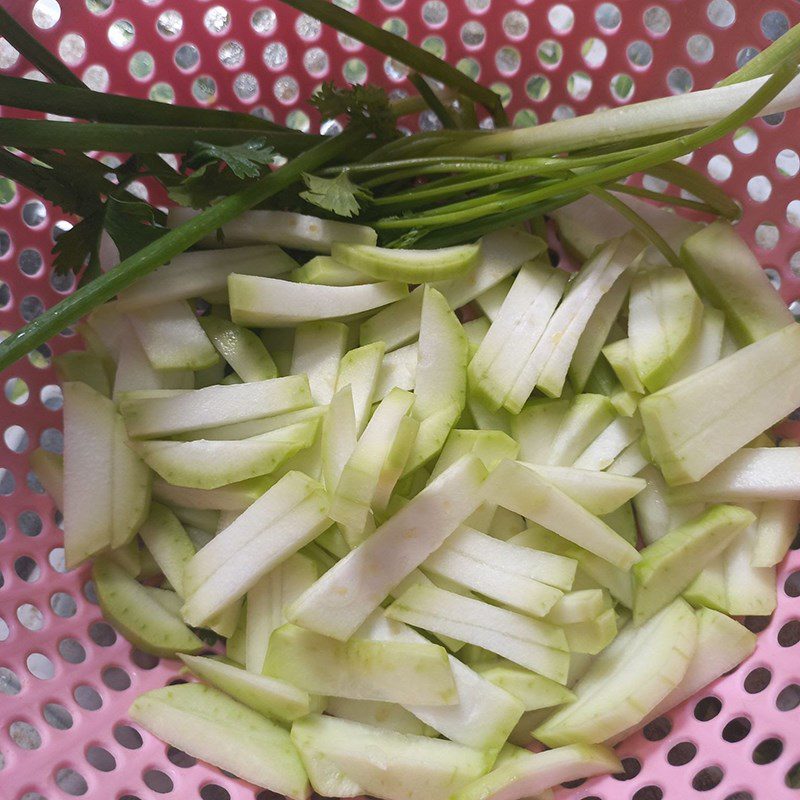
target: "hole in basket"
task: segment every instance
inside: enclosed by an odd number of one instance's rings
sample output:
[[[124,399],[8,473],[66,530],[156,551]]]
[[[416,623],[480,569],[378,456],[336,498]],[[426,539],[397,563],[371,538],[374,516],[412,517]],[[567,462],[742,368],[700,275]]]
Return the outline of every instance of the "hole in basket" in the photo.
[[[29,655],[26,660],[26,665],[30,673],[39,680],[48,680],[52,679],[55,673],[55,667],[52,661],[42,653],[34,652]]]
[[[605,31],[615,31],[620,25],[622,16],[619,8],[612,3],[606,2],[598,6],[595,13],[595,19],[598,26]]]
[[[143,745],[143,740],[140,733],[135,729],[127,725],[117,725],[113,730],[113,734],[115,739],[119,744],[127,749],[134,750],[139,748]]]
[[[44,624],[44,618],[42,612],[35,606],[29,603],[26,603],[19,606],[16,612],[19,622],[27,629],[33,631],[41,630]]]
[[[75,796],[83,796],[88,790],[88,784],[81,774],[72,768],[65,767],[57,771],[55,778],[57,786],[68,795]]]
[[[11,723],[9,727],[9,734],[13,742],[19,747],[24,750],[33,750],[37,749],[41,746],[42,742],[41,736],[36,728],[31,724],[22,720],[18,720]]]
[[[787,787],[794,789],[800,788],[800,762],[797,762],[788,770],[785,776],[785,783]]]
[[[89,764],[96,769],[102,772],[112,772],[117,766],[116,760],[112,754],[104,748],[97,746],[90,746],[86,753],[86,759]]]
[[[180,768],[188,768],[192,767],[197,763],[197,759],[176,748],[170,746],[167,750],[167,758],[171,763]]]
[[[776,707],[781,711],[790,711],[800,706],[800,685],[793,683],[783,688],[778,695],[776,699]]]
[[[66,638],[59,641],[58,649],[61,656],[66,662],[73,664],[79,664],[86,660],[86,650],[80,642],[73,638]]]
[[[522,11],[511,11],[504,16],[503,23],[503,29],[507,36],[511,38],[518,39],[525,37],[529,30],[529,19]]]
[[[170,38],[174,37],[180,34],[183,28],[183,19],[181,13],[175,10],[169,9],[160,14],[157,20],[157,29],[160,34],[165,37]]]
[[[78,685],[74,691],[73,696],[78,705],[85,710],[92,711],[99,710],[102,706],[102,699],[99,693],[94,689],[87,685]]]
[[[215,784],[209,784],[201,788],[200,793],[201,800],[230,800],[230,794],[227,790],[220,786]]]
[[[743,621],[743,623],[752,633],[759,633],[765,630],[768,626],[771,620],[771,616],[746,616]]]
[[[778,633],[777,639],[778,643],[781,647],[791,647],[800,642],[800,620],[793,620],[784,624]]]
[[[143,779],[145,784],[156,793],[166,794],[172,791],[174,787],[172,779],[165,773],[159,770],[153,769],[149,769],[143,775]]]
[[[53,548],[48,555],[48,561],[53,570],[59,573],[63,573],[66,572],[65,557],[64,548]]]
[[[736,10],[730,0],[711,0],[707,8],[707,15],[710,22],[714,25],[721,28],[726,28],[733,24],[736,18]]]
[[[744,690],[750,694],[756,694],[764,690],[769,684],[773,675],[770,670],[764,667],[759,667],[749,672],[744,681]]]
[[[777,245],[780,239],[780,232],[778,226],[771,222],[767,221],[759,224],[756,229],[755,234],[755,240],[756,246],[766,250],[774,249]],[[773,270],[767,274],[776,289],[780,287],[780,273]],[[800,202],[794,201],[798,203],[798,210],[800,210]],[[798,218],[798,224],[800,224],[800,218]]]
[[[695,790],[700,792],[709,791],[715,788],[722,780],[724,776],[723,770],[718,766],[710,766],[699,771],[692,779],[692,786]]]
[[[650,785],[639,788],[632,796],[631,800],[662,800],[663,796],[663,792],[660,787],[653,785]]]
[[[697,753],[697,748],[692,742],[684,741],[673,746],[669,751],[667,755],[667,760],[670,765],[675,766],[682,766],[692,761]]]
[[[763,15],[761,22],[761,30],[765,37],[771,41],[775,41],[788,31],[789,27],[789,21],[786,15],[779,11],[770,11]]]
[[[695,718],[700,721],[708,721],[716,717],[719,713],[722,707],[722,702],[716,697],[710,696],[702,699],[696,704],[694,711]]]
[[[645,11],[643,15],[643,19],[645,26],[652,35],[657,36],[662,35],[668,31],[671,25],[671,18],[669,13],[665,8],[658,6],[652,6]]]
[[[89,635],[93,642],[99,646],[104,647],[108,647],[114,644],[117,639],[117,635],[111,626],[104,622],[94,622],[89,627]]]
[[[256,33],[265,35],[271,33],[275,28],[277,24],[277,15],[271,8],[260,8],[255,11],[251,18],[251,27]]]
[[[30,791],[32,792],[27,792],[21,796],[19,800],[48,800],[38,792],[34,791]]]
[[[725,797],[724,800],[754,800],[753,796],[750,792],[744,791],[738,791]]]
[[[638,759],[631,757],[621,759],[621,763],[624,771],[613,775],[614,778],[620,781],[626,781],[635,778],[641,770],[641,764]]]
[[[779,152],[775,159],[775,163],[778,170],[781,175],[787,177],[793,177],[800,172],[800,155],[792,149],[784,149]]]
[[[83,591],[84,595],[89,602],[97,606],[98,602],[95,587],[93,581],[89,580],[84,584]]]
[[[714,55],[714,46],[712,40],[707,36],[703,34],[694,34],[687,40],[686,49],[688,54],[693,61],[700,63],[708,63]]]
[[[751,729],[751,723],[749,719],[745,717],[736,717],[728,722],[723,729],[722,733],[722,737],[726,742],[735,743],[740,741],[747,737]]]
[[[10,632],[7,622],[0,616],[0,642],[6,641],[9,638]]]
[[[67,618],[74,616],[77,610],[77,603],[71,595],[63,592],[58,592],[51,596],[50,603],[51,607],[55,614],[60,617]]]
[[[131,652],[131,660],[134,664],[142,669],[149,670],[155,668],[159,662],[159,658],[151,654],[133,648]]]
[[[630,63],[634,66],[640,68],[644,68],[650,65],[653,60],[653,50],[650,44],[642,40],[638,40],[631,43],[627,49],[627,56]]]
[[[17,522],[19,530],[23,535],[30,537],[36,537],[41,533],[43,525],[40,516],[36,511],[23,511],[18,517]]]
[[[69,730],[73,725],[73,719],[71,713],[62,705],[55,703],[47,703],[42,710],[42,715],[45,721],[52,727],[57,730]]]
[[[565,788],[569,789],[578,787],[582,785],[586,782],[586,778],[581,778],[571,781],[566,781],[561,784]]]
[[[41,571],[35,560],[28,556],[19,556],[14,563],[14,571],[20,579],[28,583],[32,583],[38,580],[41,574]]]
[[[115,691],[123,691],[129,688],[131,684],[131,679],[127,672],[121,668],[117,667],[108,667],[102,671],[102,679],[104,684],[109,688]]]
[[[783,752],[783,743],[779,738],[771,737],[760,742],[754,749],[752,755],[753,762],[758,765],[764,765],[769,764],[777,760]]]
[[[659,741],[665,738],[672,731],[672,722],[666,717],[662,716],[645,725],[643,729],[643,734],[648,741]]]
[[[12,696],[18,694],[21,690],[21,685],[19,679],[14,671],[7,667],[0,667],[0,693]]]

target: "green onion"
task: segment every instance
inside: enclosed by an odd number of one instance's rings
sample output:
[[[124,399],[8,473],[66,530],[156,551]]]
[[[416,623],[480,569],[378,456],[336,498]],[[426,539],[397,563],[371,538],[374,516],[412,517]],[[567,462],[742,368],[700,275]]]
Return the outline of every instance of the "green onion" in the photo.
[[[80,289],[54,306],[21,330],[13,334],[0,343],[0,371],[5,368],[61,331],[76,322],[93,308],[110,299],[132,283],[186,250],[246,210],[260,203],[301,179],[303,173],[317,169],[358,142],[363,135],[354,128],[322,142],[253,184],[225,198],[182,225],[172,230],[123,261],[116,267]]]

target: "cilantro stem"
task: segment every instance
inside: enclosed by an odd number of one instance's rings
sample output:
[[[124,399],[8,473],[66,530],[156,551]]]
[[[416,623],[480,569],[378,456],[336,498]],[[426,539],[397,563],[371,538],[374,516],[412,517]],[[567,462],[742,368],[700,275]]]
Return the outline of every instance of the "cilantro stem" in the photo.
[[[453,116],[426,81],[424,77],[418,73],[410,73],[409,80],[417,90],[429,109],[432,111],[439,120],[443,128],[448,129],[457,129],[459,126]]]
[[[655,166],[678,158],[735,130],[763,109],[797,75],[796,63],[789,61],[777,71],[764,83],[738,108],[719,121],[698,131],[652,147],[646,152],[633,158],[570,177],[551,186],[546,186],[511,196],[506,193],[498,193],[494,199],[484,198],[480,206],[468,209],[457,203],[415,216],[380,220],[374,225],[381,230],[400,229],[466,223],[490,214],[516,210],[550,199],[559,194],[582,190],[615,181],[637,172],[645,172]]]
[[[685,208],[708,214],[718,214],[717,210],[711,206],[702,202],[681,197],[682,196],[671,195],[649,190],[638,186],[619,183],[614,183],[607,186],[608,192],[614,192],[655,201],[663,205],[668,205]]]
[[[710,127],[731,114],[751,97],[765,82],[764,77],[752,81],[653,100],[548,123],[532,127],[485,133],[475,133],[470,140],[443,146],[425,155],[436,154],[482,156],[505,153],[524,155],[546,155],[557,152],[570,152],[583,147],[595,147],[611,144],[619,146],[642,137],[667,134]],[[800,106],[800,77],[782,84],[786,90],[775,94],[753,115],[764,115]]]
[[[648,173],[654,177],[665,180],[689,192],[711,207],[714,213],[727,219],[736,220],[741,216],[741,207],[721,189],[698,171],[677,161],[671,161],[649,169]]]
[[[718,87],[731,85],[771,74],[778,65],[800,45],[800,25],[795,25],[789,30],[748,62],[726,78],[716,84]]]
[[[0,7],[0,34],[25,58],[51,80],[62,85],[76,87],[85,87],[84,83],[65,65],[39,42],[6,10]]]
[[[299,180],[304,172],[312,171],[345,152],[364,135],[356,129],[352,129],[332,138],[327,138],[278,169],[217,203],[122,261],[118,266],[81,288],[33,321],[0,343],[0,371],[78,320],[92,309],[114,297],[121,290],[189,248],[243,212],[255,206]]]
[[[82,85],[64,85],[60,86],[22,78],[0,76],[0,104],[14,108],[45,112],[92,121],[144,125],[160,125],[201,128],[205,127],[239,129],[255,132],[291,130],[254,115],[214,109],[188,107],[94,91]],[[298,139],[305,137],[303,133],[294,131]]]
[[[253,131],[233,128],[204,128],[200,130],[183,126],[144,126],[133,129],[130,124],[114,123],[82,123],[42,120],[0,118],[0,145],[22,148],[75,150],[83,152],[98,150],[114,152],[159,153],[186,153],[200,135],[205,142],[222,145],[238,144],[252,137]],[[260,132],[260,135],[277,150],[286,156],[293,156],[306,150],[310,144],[320,143],[322,137],[288,131]]]
[[[49,202],[61,208],[66,212],[82,216],[91,211],[94,198],[85,196],[79,187],[66,183],[49,168],[31,162],[0,148],[0,173],[24,186]]]
[[[665,258],[672,266],[682,270],[683,266],[677,255],[664,238],[645,220],[625,203],[600,186],[594,186],[589,189],[589,193],[597,197],[620,214],[638,231],[659,250]]]
[[[451,65],[401,37],[374,25],[327,0],[281,0],[286,4],[375,49],[420,73],[436,80],[483,105],[489,111],[497,126],[507,126],[508,122],[499,96],[490,89],[477,83]]]

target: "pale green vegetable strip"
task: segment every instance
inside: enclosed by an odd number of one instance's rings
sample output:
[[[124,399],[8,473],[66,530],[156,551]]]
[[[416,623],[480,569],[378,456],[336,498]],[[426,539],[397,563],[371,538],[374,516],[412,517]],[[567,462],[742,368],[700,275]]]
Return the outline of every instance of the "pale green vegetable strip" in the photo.
[[[413,586],[389,607],[386,613],[390,618],[442,634],[456,637],[464,641],[477,645],[561,683],[566,680],[569,660],[565,635],[561,629],[511,611],[434,587]]]
[[[265,716],[289,722],[302,717],[314,710],[308,693],[287,682],[265,675],[248,672],[237,667],[214,658],[181,655],[181,659],[191,672],[245,705]]]
[[[745,509],[728,505],[717,505],[698,517],[674,529],[641,551],[641,560],[633,567],[634,583],[634,595],[633,618],[634,624],[641,624],[681,593],[702,570],[705,566],[713,561],[740,534],[755,520],[754,515]]]
[[[697,638],[697,623],[693,612],[686,602],[678,599],[640,627],[627,626],[608,648],[595,660],[573,689],[577,700],[560,708],[534,731],[534,736],[551,747],[574,743],[592,744],[607,741],[638,722],[668,695],[681,681],[695,650]]]
[[[363,787],[364,792],[377,797],[402,797],[408,800],[448,800],[454,792],[485,772],[491,760],[489,755],[452,742],[390,731],[334,717],[312,715],[293,724],[292,739],[306,763],[314,762],[319,751],[355,786]]]
[[[290,370],[292,374],[307,374],[313,402],[318,405],[327,405],[333,398],[340,362],[346,351],[349,331],[345,324],[334,322],[312,322],[299,325],[296,329]]]
[[[644,725],[673,708],[745,660],[754,651],[757,637],[740,623],[714,610],[707,608],[698,608],[695,613],[698,625],[696,650],[679,685],[671,692],[648,714],[635,727]],[[613,737],[609,743],[613,745],[627,737],[635,728],[631,728]]]
[[[345,286],[376,282],[377,281],[364,273],[343,264],[330,256],[320,255],[311,259],[302,266],[289,273],[288,278],[297,282],[304,283],[328,285]]]
[[[278,376],[276,365],[260,338],[253,332],[218,317],[210,316],[200,318],[199,323],[215,348],[244,382],[265,380]]]
[[[347,317],[376,309],[399,300],[408,294],[408,289],[405,283],[385,282],[353,286],[331,286],[304,284],[272,278],[235,274],[228,277],[228,287],[232,320],[239,324],[254,327],[290,327],[306,322]]]
[[[212,386],[202,389],[177,393],[156,394],[138,399],[122,399],[121,409],[130,436],[137,438],[161,436],[246,421],[285,413],[313,405],[306,376],[290,376],[246,384],[227,386]]]
[[[161,370],[182,369],[203,369],[215,363],[219,356],[201,327],[198,320],[186,301],[174,301],[140,309],[129,314],[128,318],[153,368]]]
[[[461,307],[518,270],[523,263],[540,255],[547,248],[543,240],[516,229],[507,229],[490,233],[483,237],[480,261],[468,276],[430,285],[442,293],[452,309]],[[403,300],[375,315],[361,326],[361,345],[376,341],[384,341],[388,352],[412,341],[419,335],[420,317],[423,290],[421,286]]]
[[[724,501],[793,500],[800,499],[800,448],[774,447],[744,448],[735,453],[698,482],[674,488],[670,495],[672,502],[679,504],[714,501]]]
[[[191,755],[234,773],[243,779],[296,800],[305,800],[309,795],[308,779],[300,758],[294,748],[287,732],[279,726],[216,689],[201,684],[192,683],[151,690],[135,700],[129,712],[131,719],[164,741]]]
[[[440,476],[381,526],[365,541],[328,571],[291,606],[288,615],[292,622],[332,637],[344,640],[349,638],[400,581],[427,558],[480,504],[480,489],[486,475],[484,466],[474,457],[466,456]],[[409,530],[419,531],[419,536],[407,536]],[[379,569],[366,569],[370,564],[381,564]]]
[[[480,243],[430,250],[406,250],[337,242],[332,245],[332,255],[335,260],[377,279],[401,281],[411,283],[422,283],[453,279],[465,274],[475,267],[480,257]]]
[[[537,346],[527,360],[519,377],[510,388],[504,404],[509,410],[518,412],[537,385],[548,396],[557,397],[561,395],[569,366],[581,336],[594,310],[601,299],[612,287],[617,278],[636,261],[644,248],[643,240],[637,233],[631,233],[619,240],[613,240],[586,264],[568,288],[564,299],[551,318]]]
[[[290,212],[269,210],[251,210],[243,213],[226,223],[223,228],[225,247],[237,247],[265,243],[269,243],[292,249],[306,250],[330,255],[332,242],[348,242],[358,244],[374,245],[377,239],[376,232],[367,226],[321,219],[317,217]],[[174,207],[169,210],[168,225],[175,227],[197,215],[197,211],[181,207]],[[218,243],[215,235],[210,235],[203,240],[203,244],[212,246]]]
[[[793,316],[771,284],[752,251],[730,225],[716,221],[686,240],[681,252],[687,273],[698,288],[712,303],[724,311],[729,325],[739,343],[745,345],[764,338],[794,322]]]
[[[703,310],[702,303],[685,272],[673,267],[661,267],[657,269],[640,270],[633,278],[630,295],[628,325],[630,353],[639,377],[648,391],[653,392],[665,385],[684,361],[699,335]]]
[[[699,480],[752,439],[800,406],[800,325],[792,324],[740,350],[698,373],[643,399],[640,408],[647,438],[654,460],[661,468],[668,483],[677,485]]]
[[[178,596],[184,597],[183,581],[185,566],[195,553],[195,549],[182,524],[171,510],[159,503],[152,503],[146,520],[139,530],[138,534]]]
[[[175,300],[188,300],[195,297],[207,298],[210,294],[223,292],[227,300],[227,277],[232,272],[272,277],[286,272],[296,267],[296,262],[287,254],[275,245],[259,245],[223,250],[210,250],[202,252],[187,252],[174,257],[170,262],[138,280],[118,295],[118,308],[125,312]]]
[[[457,700],[457,694],[446,652],[443,647],[430,643],[382,642],[356,638],[343,642],[291,625],[285,625],[273,632],[264,665],[265,674],[284,680],[313,693],[355,699],[430,705],[453,705]]]
[[[638,551],[598,518],[594,516],[548,481],[526,466],[517,462],[505,461],[490,476],[485,487],[486,497],[572,541],[622,569],[628,569],[639,560]]]
[[[601,353],[604,343],[607,341],[629,291],[634,272],[629,270],[622,273],[597,305],[581,335],[574,353],[568,372],[570,382],[575,392],[582,392]]]
[[[436,707],[412,705],[404,706],[419,719],[449,739],[472,748],[497,752],[523,713],[523,704],[507,692],[495,686],[453,656],[449,656],[449,662],[460,700],[457,705]],[[358,632],[358,636],[381,641],[427,641],[422,635],[402,623],[388,619],[381,610],[370,617]]]
[[[341,360],[335,386],[336,393],[350,384],[352,393],[352,400],[355,412],[356,430],[358,436],[362,433],[368,421],[368,416],[374,399],[383,357],[385,352],[382,343],[377,342],[351,350],[345,354]]]

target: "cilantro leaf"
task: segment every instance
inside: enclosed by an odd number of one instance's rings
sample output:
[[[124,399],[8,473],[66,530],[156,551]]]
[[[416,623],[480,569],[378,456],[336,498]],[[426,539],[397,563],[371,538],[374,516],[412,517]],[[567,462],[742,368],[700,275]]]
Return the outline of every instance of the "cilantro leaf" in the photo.
[[[384,89],[373,85],[351,84],[351,88],[339,88],[332,82],[326,82],[311,98],[310,103],[319,111],[323,118],[330,119],[343,115],[347,116],[350,122],[360,124],[379,138],[392,139],[400,136],[395,124],[395,117],[391,109],[389,99]]]
[[[183,164],[193,169],[198,169],[216,162],[224,163],[238,179],[255,178],[261,174],[260,166],[269,164],[274,160],[275,154],[274,148],[267,145],[265,137],[257,137],[235,145],[225,146],[199,141],[195,142],[187,153]]]
[[[351,217],[357,214],[360,209],[359,200],[369,200],[372,195],[369,191],[353,183],[344,171],[334,178],[328,179],[304,173],[303,178],[308,190],[300,193],[300,197],[312,204],[343,217]]]
[[[52,251],[54,255],[53,268],[57,274],[78,273],[89,261],[90,267],[86,270],[92,272],[96,270],[99,274],[99,249],[100,239],[103,229],[104,209],[100,209],[85,217],[70,229],[60,234],[57,239]]]
[[[191,175],[184,177],[182,181],[168,189],[168,196],[176,203],[183,206],[199,209],[207,208],[217,198],[231,194],[241,189],[246,182],[239,179],[229,170],[219,171],[213,164],[206,164],[195,170]]]
[[[155,209],[148,203],[141,200],[109,195],[106,205],[103,226],[114,242],[123,260],[168,232],[169,229],[155,225]]]

